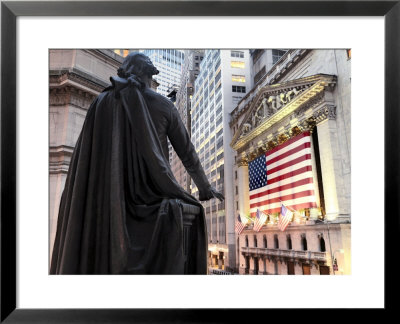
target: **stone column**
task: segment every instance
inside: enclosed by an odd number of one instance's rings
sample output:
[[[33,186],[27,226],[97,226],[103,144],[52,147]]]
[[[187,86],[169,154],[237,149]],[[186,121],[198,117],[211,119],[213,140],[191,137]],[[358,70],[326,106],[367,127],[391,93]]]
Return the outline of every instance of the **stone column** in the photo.
[[[288,266],[286,261],[284,260],[280,261],[279,260],[280,266],[280,270],[279,274],[282,275],[288,275]]]
[[[339,196],[341,185],[340,169],[341,157],[337,137],[337,129],[334,112],[334,107],[325,107],[321,117],[322,121],[317,124],[318,139],[320,155],[321,168],[325,206],[326,218],[331,221],[337,219],[339,215]]]
[[[262,258],[263,270],[263,274],[266,275],[267,275],[267,271],[266,264],[267,260],[266,262],[266,258],[264,255]]]
[[[243,160],[241,160],[238,165],[238,183],[239,211],[241,215],[246,215],[248,214],[250,210],[249,199],[249,184],[248,169],[248,165],[247,161]]]

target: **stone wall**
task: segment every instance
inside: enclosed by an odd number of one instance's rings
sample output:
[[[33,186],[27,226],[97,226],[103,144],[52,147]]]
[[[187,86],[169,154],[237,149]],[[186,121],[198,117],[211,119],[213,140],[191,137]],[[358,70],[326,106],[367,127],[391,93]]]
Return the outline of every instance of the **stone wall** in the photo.
[[[49,246],[51,255],[55,236],[60,199],[64,186],[72,153],[78,137],[81,131],[88,108],[97,95],[108,85],[110,76],[116,75],[116,71],[121,64],[123,59],[110,50],[60,49],[62,50],[49,50],[49,77],[50,81],[49,88],[49,175],[49,222],[50,232]]]

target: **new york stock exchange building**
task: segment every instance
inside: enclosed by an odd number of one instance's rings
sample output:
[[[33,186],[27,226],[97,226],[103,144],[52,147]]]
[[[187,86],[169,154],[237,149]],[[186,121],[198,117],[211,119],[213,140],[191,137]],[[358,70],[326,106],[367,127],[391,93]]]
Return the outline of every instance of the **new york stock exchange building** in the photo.
[[[240,274],[284,275],[289,274],[303,275],[312,274],[343,275],[351,274],[351,227],[350,202],[351,196],[350,133],[351,99],[350,95],[351,81],[351,51],[343,49],[319,50],[295,49],[287,52],[256,84],[231,113],[232,147],[236,155],[234,169],[236,222],[243,224],[242,230],[237,232],[236,258]],[[290,218],[286,227],[279,226],[284,208],[290,211]],[[256,220],[262,214],[264,218],[262,226],[256,226]],[[251,56],[262,55],[262,50],[255,50]]]

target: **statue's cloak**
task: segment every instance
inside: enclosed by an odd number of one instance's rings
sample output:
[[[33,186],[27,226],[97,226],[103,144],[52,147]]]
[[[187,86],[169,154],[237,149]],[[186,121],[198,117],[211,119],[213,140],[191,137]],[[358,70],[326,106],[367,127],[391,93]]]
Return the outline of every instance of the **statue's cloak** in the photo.
[[[89,109],[80,135],[73,153],[65,185],[60,204],[56,235],[50,269],[51,274],[184,274],[182,202],[199,206],[202,213],[196,217],[194,224],[195,246],[191,258],[194,262],[193,273],[200,274],[207,274],[207,235],[203,208],[201,204],[181,187],[175,179],[162,147],[149,107],[151,103],[144,97],[141,89],[128,83],[126,79],[114,78],[113,84],[98,96]]]

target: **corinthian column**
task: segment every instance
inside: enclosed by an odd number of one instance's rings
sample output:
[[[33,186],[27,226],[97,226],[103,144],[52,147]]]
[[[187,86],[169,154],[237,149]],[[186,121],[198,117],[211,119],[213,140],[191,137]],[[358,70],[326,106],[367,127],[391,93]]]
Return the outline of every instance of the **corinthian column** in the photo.
[[[241,215],[248,215],[249,211],[250,211],[249,200],[249,186],[248,167],[248,163],[247,161],[242,159],[239,163],[238,166],[238,197],[239,211]]]

